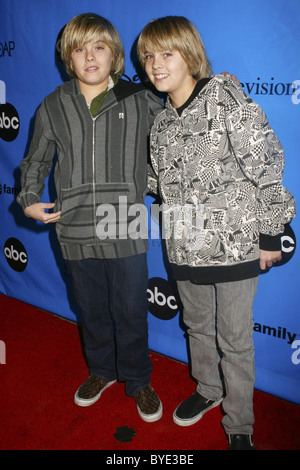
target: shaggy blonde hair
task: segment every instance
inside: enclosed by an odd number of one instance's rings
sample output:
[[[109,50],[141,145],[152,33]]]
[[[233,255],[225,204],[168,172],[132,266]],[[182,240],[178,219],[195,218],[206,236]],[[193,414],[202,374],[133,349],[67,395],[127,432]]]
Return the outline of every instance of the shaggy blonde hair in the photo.
[[[61,46],[61,56],[67,71],[70,77],[74,79],[75,75],[72,66],[71,54],[75,49],[84,45],[100,37],[107,45],[111,50],[113,55],[112,68],[111,72],[119,76],[123,75],[124,69],[124,48],[120,37],[117,31],[111,23],[101,16],[93,13],[86,13],[73,17],[65,27],[62,35]]]
[[[145,67],[145,52],[149,52],[169,50],[176,50],[180,53],[187,64],[190,72],[194,79],[198,80],[207,77],[211,74],[211,66],[207,56],[200,34],[196,28],[187,18],[179,16],[169,16],[158,19],[155,19],[149,22],[142,31],[138,39],[137,48],[138,57],[143,67]]]

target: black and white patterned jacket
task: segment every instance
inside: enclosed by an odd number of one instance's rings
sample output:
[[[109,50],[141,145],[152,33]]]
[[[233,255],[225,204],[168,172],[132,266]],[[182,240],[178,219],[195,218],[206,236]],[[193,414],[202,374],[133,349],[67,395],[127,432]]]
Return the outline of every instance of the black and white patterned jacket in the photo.
[[[253,276],[259,273],[259,253],[260,241],[277,236],[284,231],[284,225],[295,217],[295,199],[282,185],[284,162],[283,150],[262,109],[245,94],[233,81],[222,76],[216,76],[209,80],[180,116],[167,99],[165,110],[155,118],[150,140],[151,158],[154,171],[158,177],[158,190],[164,206],[166,223],[164,236],[171,265],[192,268],[199,282],[215,282],[215,279],[234,280]],[[220,278],[217,274],[221,269],[223,273]]]

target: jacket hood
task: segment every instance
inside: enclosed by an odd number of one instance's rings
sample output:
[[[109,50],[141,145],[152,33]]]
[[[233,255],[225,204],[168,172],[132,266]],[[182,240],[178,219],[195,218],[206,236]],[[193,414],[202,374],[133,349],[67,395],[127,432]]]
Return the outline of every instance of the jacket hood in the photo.
[[[81,94],[81,92],[78,81],[75,77],[74,79],[70,79],[70,80],[65,82],[56,89],[57,90],[58,90],[64,94],[68,95],[77,96]]]

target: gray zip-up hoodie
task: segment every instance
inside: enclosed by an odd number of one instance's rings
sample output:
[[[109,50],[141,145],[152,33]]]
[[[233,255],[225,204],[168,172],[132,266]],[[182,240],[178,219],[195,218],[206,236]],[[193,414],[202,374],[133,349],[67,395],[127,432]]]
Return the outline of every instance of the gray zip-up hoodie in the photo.
[[[126,196],[128,204],[143,203],[147,188],[147,171],[148,137],[154,117],[162,108],[162,102],[143,86],[120,79],[116,85],[110,90],[97,116],[93,118],[81,92],[76,78],[60,86],[44,100],[37,112],[34,133],[28,155],[21,161],[21,190],[18,196],[18,201],[23,209],[34,203],[39,202],[44,189],[45,179],[51,170],[55,150],[58,158],[55,169],[55,183],[57,194],[55,210],[61,210],[62,214],[56,225],[56,229],[64,259],[103,258],[118,258],[145,252],[147,248],[147,241],[141,238],[134,240],[127,236],[118,237],[99,240],[97,233],[97,208],[102,204],[110,204],[115,207],[118,225],[118,210],[119,196]]]

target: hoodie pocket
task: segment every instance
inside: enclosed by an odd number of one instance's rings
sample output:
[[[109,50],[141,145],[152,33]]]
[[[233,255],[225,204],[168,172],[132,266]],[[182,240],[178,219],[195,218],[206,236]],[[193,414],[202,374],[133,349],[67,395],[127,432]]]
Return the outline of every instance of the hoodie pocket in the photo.
[[[60,242],[65,243],[85,244],[88,245],[100,242],[96,233],[97,217],[97,209],[102,205],[116,209],[118,208],[120,201],[126,201],[130,204],[134,203],[136,198],[136,193],[134,184],[122,183],[107,183],[103,184],[86,184],[73,188],[61,190],[61,216],[57,224],[57,234]]]

